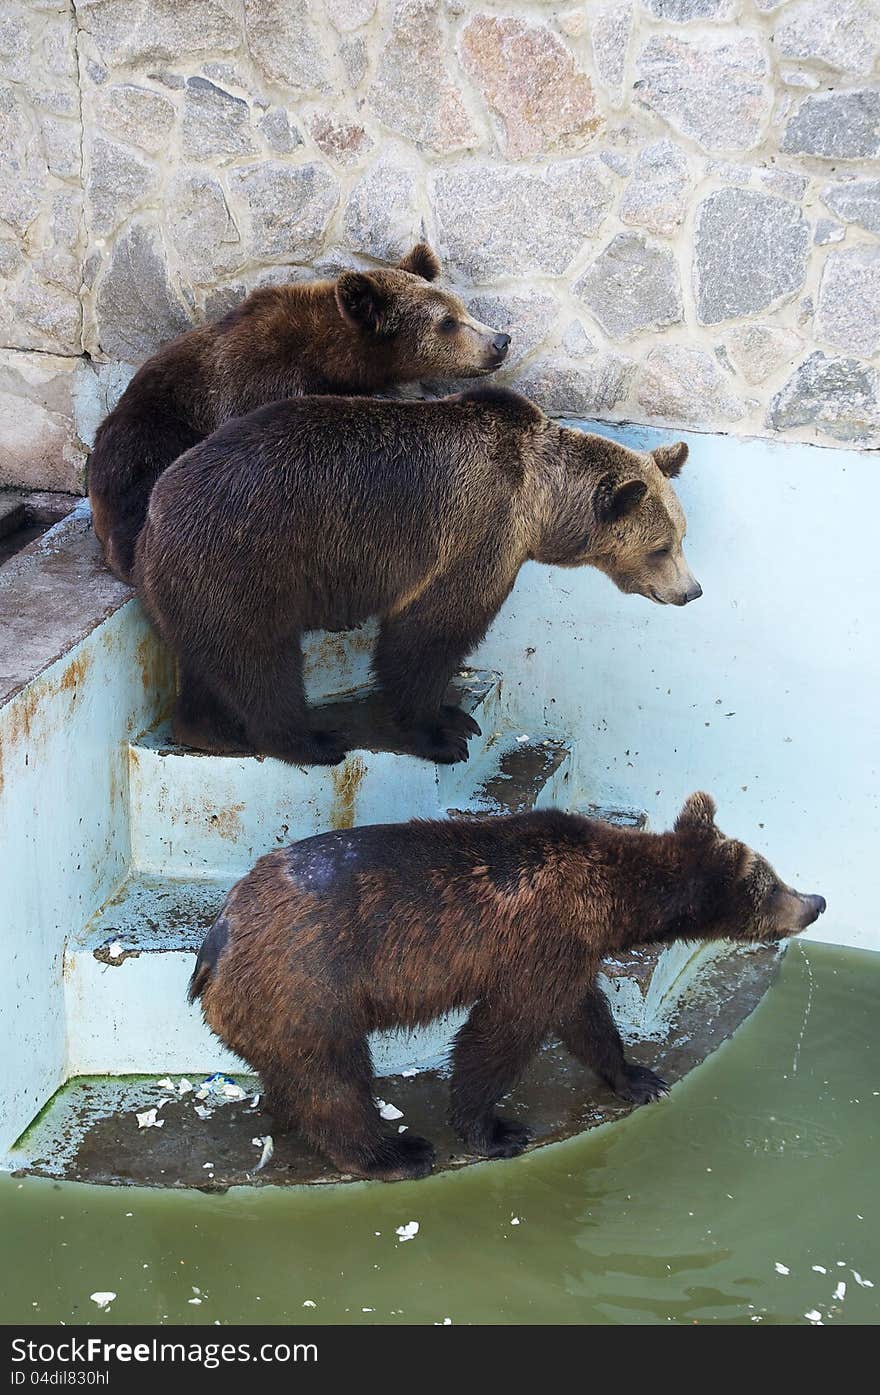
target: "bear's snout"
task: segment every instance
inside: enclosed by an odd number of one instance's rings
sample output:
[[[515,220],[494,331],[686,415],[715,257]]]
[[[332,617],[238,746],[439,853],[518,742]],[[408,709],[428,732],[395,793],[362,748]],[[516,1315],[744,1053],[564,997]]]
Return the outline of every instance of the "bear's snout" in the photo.
[[[826,900],[821,895],[801,893],[783,887],[776,895],[774,921],[775,921],[773,938],[780,939],[789,935],[798,934],[811,926],[826,909]]]
[[[804,907],[803,918],[801,928],[804,929],[815,922],[821,914],[825,912],[827,903],[823,896],[816,894],[808,894],[800,897]]]
[[[687,604],[701,597],[703,593],[701,585],[696,580],[692,580],[684,593],[681,604]]]
[[[506,357],[511,340],[510,335],[503,333],[499,333],[492,339],[492,346],[498,358],[499,363]]]

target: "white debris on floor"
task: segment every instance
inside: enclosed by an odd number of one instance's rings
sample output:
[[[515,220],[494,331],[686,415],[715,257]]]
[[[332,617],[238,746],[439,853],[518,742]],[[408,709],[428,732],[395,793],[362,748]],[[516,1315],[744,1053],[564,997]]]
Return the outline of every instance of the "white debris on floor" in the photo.
[[[790,1268],[777,1261],[774,1266],[777,1273],[786,1276],[790,1274]]]
[[[90,1299],[104,1312],[108,1307],[116,1298],[117,1294],[111,1291],[96,1291],[90,1295]]]
[[[419,1221],[410,1221],[396,1228],[396,1233],[400,1239],[400,1242],[403,1243],[414,1238],[418,1234],[420,1227]]]
[[[181,1097],[192,1092],[194,1101],[203,1102],[194,1104],[195,1111],[199,1118],[204,1119],[210,1118],[214,1108],[233,1102],[242,1102],[248,1098],[248,1093],[230,1077],[217,1072],[204,1080],[196,1090],[190,1081],[184,1079],[177,1088]],[[259,1095],[254,1095],[250,1108],[255,1109],[259,1100]]]
[[[262,1149],[261,1154],[255,1170],[260,1171],[272,1157],[274,1152],[274,1142],[271,1135],[267,1135],[262,1137],[254,1137],[251,1142]]]
[[[136,1114],[139,1129],[154,1127],[163,1127],[165,1121],[157,1119],[157,1107],[154,1107]]]
[[[393,1121],[403,1117],[403,1111],[399,1109],[391,1103],[376,1097],[375,1102],[380,1114],[380,1117],[388,1121]]]
[[[247,1098],[247,1092],[237,1085],[231,1082],[227,1082],[222,1085],[221,1093],[226,1099],[234,1101],[242,1101]]]

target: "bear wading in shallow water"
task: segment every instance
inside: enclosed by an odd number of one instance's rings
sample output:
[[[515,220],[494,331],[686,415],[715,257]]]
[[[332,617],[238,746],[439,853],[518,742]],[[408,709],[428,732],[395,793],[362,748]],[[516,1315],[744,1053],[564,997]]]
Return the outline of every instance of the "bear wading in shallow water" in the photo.
[[[124,580],[130,580],[134,549],[154,482],[173,460],[225,422],[272,401],[307,393],[367,394],[422,378],[442,379],[480,376],[501,366],[510,338],[473,319],[457,297],[432,285],[441,268],[435,254],[424,244],[418,244],[395,269],[344,272],[334,281],[261,287],[221,320],[186,332],[160,350],[142,366],[99,429],[89,461],[88,479],[94,526],[111,569]]]
[[[623,590],[680,606],[702,594],[683,557],[684,513],[670,482],[688,455],[683,442],[640,453],[600,437],[561,427],[516,393],[489,387],[430,403],[311,397],[275,403],[228,424],[173,463],[154,487],[136,555],[135,580],[144,605],[180,661],[181,687],[173,724],[177,741],[207,750],[252,750],[295,763],[337,763],[347,750],[345,733],[309,729],[302,679],[301,634],[312,629],[350,629],[374,615],[381,620],[372,668],[412,753],[443,764],[467,759],[467,737],[480,729],[460,708],[443,705],[449,679],[484,636],[526,561],[600,568]]]
[[[263,857],[233,889],[201,948],[190,984],[190,1001],[200,998],[205,1020],[221,1040],[261,1074],[269,1108],[281,1125],[295,1127],[343,1172],[387,1181],[429,1174],[435,1151],[425,1138],[385,1135],[375,1105],[368,1032],[422,1025],[455,1008],[470,1008],[470,1016],[456,1035],[452,1054],[451,1121],[470,1150],[490,1158],[520,1154],[530,1138],[527,1126],[498,1117],[494,1105],[510,1090],[548,1034],[555,1034],[620,1097],[640,1104],[655,1099],[669,1088],[652,1070],[629,1062],[596,976],[603,959],[638,944],[727,939],[740,942],[775,941],[807,928],[825,909],[824,899],[788,888],[764,858],[717,830],[711,797],[696,793],[687,800],[671,833],[641,833],[553,810],[495,818],[368,826],[311,837]]]

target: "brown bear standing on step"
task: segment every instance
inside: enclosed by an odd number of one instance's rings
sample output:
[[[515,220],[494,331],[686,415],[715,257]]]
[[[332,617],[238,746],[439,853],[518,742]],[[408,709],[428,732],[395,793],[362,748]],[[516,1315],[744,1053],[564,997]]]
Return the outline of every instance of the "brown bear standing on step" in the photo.
[[[781,881],[765,859],[716,829],[712,798],[698,793],[688,798],[671,833],[647,834],[552,810],[500,818],[367,826],[313,837],[267,855],[234,887],[200,950],[190,984],[190,1002],[200,996],[206,1022],[227,1046],[261,1073],[269,1108],[283,1124],[296,1127],[343,1172],[387,1180],[426,1176],[435,1152],[425,1138],[385,1135],[375,1106],[368,1033],[422,1025],[453,1009],[472,1009],[452,1049],[451,1121],[470,1150],[491,1157],[511,1157],[522,1151],[530,1136],[527,1126],[498,1117],[494,1106],[513,1086],[544,1039],[552,1032],[622,1098],[641,1104],[667,1092],[666,1083],[646,1067],[629,1063],[596,976],[603,959],[634,945],[689,940],[773,941],[805,929],[826,909],[823,898],[796,892]]]
[[[112,571],[130,581],[135,544],[155,481],[173,460],[227,421],[274,400],[311,393],[366,394],[422,378],[475,377],[498,369],[506,354],[510,338],[473,319],[457,297],[431,285],[441,270],[435,254],[419,243],[395,269],[344,272],[334,281],[264,287],[253,292],[243,303],[218,322],[195,328],[169,343],[142,366],[99,429],[89,463],[89,491],[95,530]]]
[[[601,568],[622,590],[680,606],[702,594],[682,555],[685,515],[670,483],[688,454],[683,442],[641,454],[603,438],[560,427],[521,396],[503,389],[487,388],[428,403],[316,397],[281,401],[228,424],[175,462],[154,487],[137,550],[135,578],[143,603],[180,661],[181,687],[174,732],[180,742],[215,751],[239,746],[295,763],[336,763],[346,752],[345,734],[308,729],[299,638],[305,630],[350,628],[375,615],[382,620],[372,668],[413,753],[444,764],[467,759],[467,735],[480,729],[459,708],[442,705],[450,677],[485,634],[526,561]]]

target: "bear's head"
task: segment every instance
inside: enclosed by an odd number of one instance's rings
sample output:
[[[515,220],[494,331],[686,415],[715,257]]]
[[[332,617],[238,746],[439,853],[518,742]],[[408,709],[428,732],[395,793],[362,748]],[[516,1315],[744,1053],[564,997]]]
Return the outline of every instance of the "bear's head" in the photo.
[[[671,482],[680,472],[689,452],[683,441],[641,454],[602,437],[563,428],[558,432],[565,478],[557,482],[544,539],[535,560],[566,566],[592,565],[605,573],[625,593],[640,594],[660,604],[684,605],[702,595],[702,589],[691,573],[683,553],[686,517]]]
[[[687,888],[697,922],[699,939],[727,939],[744,942],[773,942],[805,930],[826,910],[826,901],[821,895],[800,893],[783,882],[766,859],[735,839],[726,837],[715,824],[716,805],[709,794],[695,792],[685,802],[673,828],[677,841],[683,845],[680,863],[686,881],[692,866],[700,888]]]
[[[416,245],[397,267],[372,271],[345,271],[336,280],[336,302],[341,317],[353,328],[381,355],[389,381],[404,382],[430,378],[463,378],[481,376],[499,368],[507,354],[510,336],[472,318],[459,298],[433,284],[440,273],[440,264],[434,252],[424,243]]]

